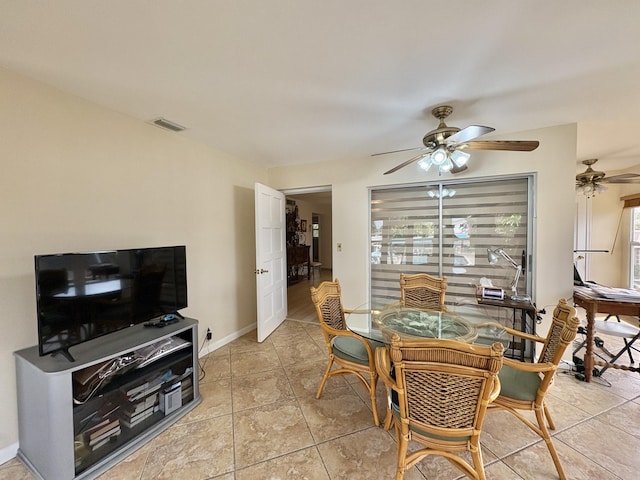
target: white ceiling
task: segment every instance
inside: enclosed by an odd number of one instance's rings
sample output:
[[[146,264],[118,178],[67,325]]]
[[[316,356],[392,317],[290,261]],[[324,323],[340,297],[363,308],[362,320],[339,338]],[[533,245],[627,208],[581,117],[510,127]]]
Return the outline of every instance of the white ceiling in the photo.
[[[136,0],[31,2],[22,0],[3,0],[0,9],[0,65],[145,121],[161,116],[189,128],[181,134],[242,158],[271,166],[366,156],[377,152],[420,146],[422,136],[438,124],[429,111],[441,103],[455,106],[447,124],[461,128],[473,123],[497,128],[490,138],[521,131],[574,122],[578,124],[577,159],[566,159],[577,163],[586,158],[599,158],[598,168],[613,170],[640,164],[640,3],[636,0],[482,0],[401,0]]]

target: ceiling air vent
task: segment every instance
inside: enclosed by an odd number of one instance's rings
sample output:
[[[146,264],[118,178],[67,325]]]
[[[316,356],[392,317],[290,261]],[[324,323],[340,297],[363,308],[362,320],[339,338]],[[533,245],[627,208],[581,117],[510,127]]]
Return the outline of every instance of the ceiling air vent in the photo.
[[[186,129],[187,128],[180,125],[170,121],[163,118],[158,118],[150,122],[159,127],[166,129],[176,132],[180,132]]]

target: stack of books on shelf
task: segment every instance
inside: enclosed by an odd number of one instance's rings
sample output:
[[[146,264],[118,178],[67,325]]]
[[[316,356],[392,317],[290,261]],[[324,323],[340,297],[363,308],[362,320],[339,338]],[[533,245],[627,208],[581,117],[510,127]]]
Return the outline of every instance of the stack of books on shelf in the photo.
[[[145,397],[132,403],[123,410],[121,416],[122,424],[130,429],[158,411],[158,403],[159,397],[157,391]]]
[[[143,383],[127,389],[124,392],[128,401],[121,414],[122,424],[129,428],[133,427],[159,410],[159,391],[163,384],[169,379],[174,376],[170,369],[165,372],[158,374],[154,377],[146,379]]]
[[[117,418],[107,418],[83,432],[76,437],[76,442],[82,444],[87,450],[91,451],[95,450],[112,441],[115,441],[121,433],[120,420]]]

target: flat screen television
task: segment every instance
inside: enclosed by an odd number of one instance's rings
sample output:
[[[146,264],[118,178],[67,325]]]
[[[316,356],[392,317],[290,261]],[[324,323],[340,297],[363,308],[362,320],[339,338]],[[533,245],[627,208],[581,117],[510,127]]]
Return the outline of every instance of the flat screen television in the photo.
[[[35,255],[35,269],[39,355],[62,353],[73,362],[69,348],[80,343],[171,313],[177,313],[187,305],[186,246],[172,246],[106,251],[42,255]]]

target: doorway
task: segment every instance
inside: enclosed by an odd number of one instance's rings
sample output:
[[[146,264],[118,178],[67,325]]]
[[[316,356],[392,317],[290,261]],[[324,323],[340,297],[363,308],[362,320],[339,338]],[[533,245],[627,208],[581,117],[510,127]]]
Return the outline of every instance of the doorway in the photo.
[[[332,279],[332,239],[331,235],[332,215],[332,199],[331,186],[310,189],[284,190],[288,207],[292,211],[296,212],[292,224],[297,234],[286,236],[294,241],[287,244],[287,250],[298,250],[305,245],[309,247],[309,263],[302,268],[293,266],[292,279],[287,288],[288,319],[317,322],[314,308],[310,298],[309,287],[318,285],[322,281]],[[310,263],[321,264],[314,268]]]

